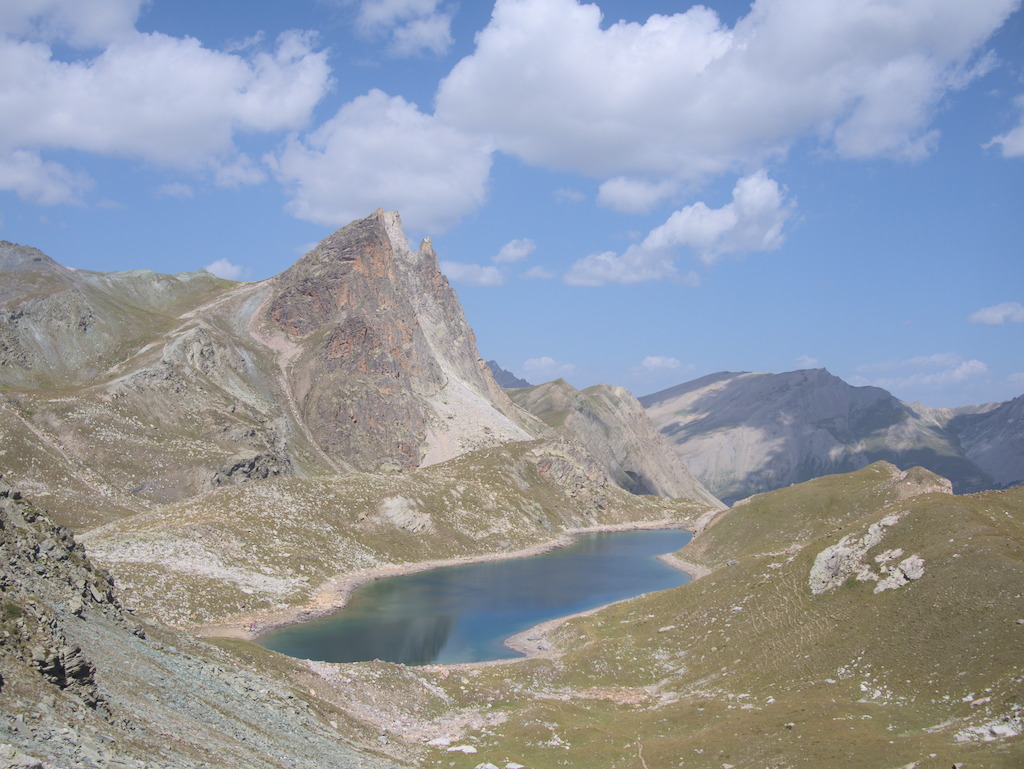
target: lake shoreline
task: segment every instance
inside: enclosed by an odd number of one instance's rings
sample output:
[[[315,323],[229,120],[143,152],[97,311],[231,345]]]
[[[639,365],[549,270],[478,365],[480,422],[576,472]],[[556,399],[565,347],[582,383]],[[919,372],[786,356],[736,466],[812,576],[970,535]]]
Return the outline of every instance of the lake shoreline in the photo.
[[[345,606],[354,592],[361,586],[384,578],[400,576],[452,566],[526,558],[554,551],[572,544],[579,535],[589,533],[667,529],[678,529],[694,532],[694,527],[670,519],[654,522],[633,522],[566,530],[553,539],[510,553],[487,553],[479,555],[376,567],[339,575],[321,584],[317,596],[305,605],[267,613],[243,615],[229,621],[195,626],[188,629],[197,636],[253,640],[269,631],[309,621],[334,613]],[[521,637],[535,634],[537,628],[549,625],[553,627],[573,617],[593,613],[604,606],[578,614],[556,618],[517,634],[506,641],[506,646],[527,656],[476,663],[461,663],[444,667],[474,666],[511,662],[545,654],[544,641],[534,642]],[[699,577],[694,571],[706,570],[670,555],[657,556],[668,565],[690,574],[693,580]],[[511,645],[514,638],[517,646]]]

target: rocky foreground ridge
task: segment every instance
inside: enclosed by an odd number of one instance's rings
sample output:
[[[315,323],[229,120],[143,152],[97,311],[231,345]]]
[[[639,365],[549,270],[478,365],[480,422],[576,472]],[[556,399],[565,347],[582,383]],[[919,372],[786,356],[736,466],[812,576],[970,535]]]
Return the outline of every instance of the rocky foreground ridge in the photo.
[[[293,767],[332,767],[339,769],[392,766],[386,758],[354,750],[335,726],[347,716],[327,698],[317,700],[269,667],[259,671],[245,668],[222,649],[139,619],[124,609],[109,574],[95,566],[68,528],[55,526],[48,517],[0,478],[0,765],[7,767],[131,767],[135,769],[193,769],[216,766],[262,769]]]
[[[919,465],[950,479],[958,494],[1001,488],[1024,483],[1024,396],[1006,403],[956,409],[938,409],[903,402],[879,387],[853,387],[823,369],[776,374],[719,372],[639,399],[656,426],[667,437],[686,466],[713,493],[728,503],[759,493],[825,475],[857,469],[882,459],[905,469]]]

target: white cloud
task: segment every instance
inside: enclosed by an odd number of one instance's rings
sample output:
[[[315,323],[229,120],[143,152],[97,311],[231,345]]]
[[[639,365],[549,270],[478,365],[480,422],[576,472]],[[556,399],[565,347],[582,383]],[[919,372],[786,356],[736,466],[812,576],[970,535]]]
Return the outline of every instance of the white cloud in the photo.
[[[8,35],[47,40],[63,40],[77,47],[103,46],[111,42],[130,36],[133,32],[140,8],[144,0],[9,0],[0,4],[0,30],[4,30]]]
[[[583,192],[577,189],[562,187],[556,189],[553,194],[557,202],[581,202],[586,199]]]
[[[484,287],[494,287],[502,285],[506,278],[496,266],[484,266],[473,264],[468,264],[442,260],[440,264],[442,271],[452,282]]]
[[[194,192],[192,187],[187,184],[179,182],[161,184],[156,191],[157,195],[165,197],[171,197],[184,199],[194,197]]]
[[[795,204],[786,200],[777,183],[761,171],[739,180],[733,190],[732,202],[713,210],[701,201],[673,213],[665,223],[651,231],[641,243],[629,247],[621,256],[611,252],[588,255],[574,264],[566,276],[566,282],[575,285],[601,285],[609,283],[633,283],[678,277],[674,262],[677,251],[684,247],[690,248],[704,264],[710,264],[725,255],[732,253],[776,250],[784,241],[783,226],[792,213]],[[692,272],[684,278],[691,284],[700,279]]]
[[[215,181],[218,187],[227,188],[234,188],[262,183],[266,178],[266,173],[245,154],[239,154],[233,161],[223,164],[215,170]]]
[[[976,359],[967,360],[954,353],[947,352],[924,356],[919,356],[907,359],[864,365],[857,367],[858,374],[850,378],[851,385],[874,385],[894,392],[914,388],[936,389],[982,379],[988,375],[989,369],[985,363]]]
[[[785,152],[798,139],[815,135],[842,156],[919,158],[933,149],[937,136],[930,124],[943,96],[981,74],[990,60],[974,63],[983,43],[1019,5],[1018,0],[883,2],[876,0],[761,0],[731,29],[706,7],[697,5],[682,13],[651,16],[644,24],[620,22],[603,25],[599,6],[571,0],[497,0],[489,26],[478,35],[476,51],[458,63],[437,90],[437,116],[465,130],[493,137],[496,147],[534,164],[576,171],[600,178],[699,179],[709,174],[743,170]]]
[[[452,46],[451,15],[439,11],[440,0],[362,0],[356,22],[363,34],[373,37],[386,37],[390,39],[390,52],[396,56],[410,56],[426,53],[443,54]]]
[[[445,53],[451,47],[453,40],[451,34],[451,17],[443,14],[435,14],[428,17],[413,20],[395,29],[392,35],[391,51],[396,56],[403,57],[416,55],[429,52],[438,55]]]
[[[498,253],[492,260],[495,264],[503,264],[521,261],[536,249],[536,243],[527,237],[510,241],[503,246]]]
[[[541,266],[534,266],[525,272],[522,277],[528,279],[542,279],[544,280],[557,278],[557,274],[550,270]]]
[[[205,266],[203,269],[218,277],[229,280],[240,280],[246,278],[249,273],[249,269],[242,266],[234,264],[225,258],[221,258]]]
[[[233,142],[237,132],[275,132],[303,127],[330,84],[326,53],[314,51],[312,36],[294,31],[281,34],[273,51],[254,51],[245,57],[204,48],[198,39],[139,33],[130,28],[139,3],[115,2],[106,5],[89,0],[80,4],[55,0],[41,0],[18,28],[37,27],[56,30],[72,40],[104,43],[100,52],[68,62],[56,59],[47,41],[0,37],[0,70],[5,74],[0,90],[0,114],[17,115],[19,119],[0,121],[0,156],[8,166],[22,153],[73,150],[101,155],[142,159],[158,165],[196,171],[224,169],[225,179],[253,178],[252,170],[240,176],[239,170],[246,162]],[[81,10],[102,6],[111,13],[86,24]],[[53,166],[40,163],[40,186],[53,177]]]
[[[413,230],[438,232],[483,204],[491,162],[490,152],[481,142],[450,128],[398,96],[392,97],[376,89],[342,106],[334,116],[304,138],[293,137],[281,154],[265,158],[279,180],[290,187],[289,212],[301,219],[337,227],[379,208],[401,211],[404,224]]]
[[[1014,100],[1022,113],[1019,124],[1005,133],[996,136],[989,142],[983,145],[986,149],[996,144],[1000,146],[1003,157],[1008,158],[1015,158],[1024,157],[1024,96],[1019,96]]]
[[[603,206],[626,213],[647,213],[659,202],[675,193],[678,187],[676,183],[669,180],[654,182],[624,177],[617,177],[601,183],[597,201]]]
[[[94,184],[88,176],[71,171],[58,163],[43,161],[37,152],[22,150],[13,150],[6,157],[0,152],[0,190],[12,191],[25,200],[42,205],[70,204],[81,205],[85,194]]]
[[[561,377],[570,376],[576,371],[575,364],[560,362],[547,356],[525,360],[521,367],[526,378],[530,378],[548,380]]]
[[[795,359],[795,363],[802,369],[807,369],[819,367],[819,363],[818,359],[807,355],[801,355]]]
[[[1000,304],[983,308],[975,312],[968,317],[971,322],[993,325],[1001,325],[1008,322],[1019,323],[1024,323],[1024,305],[1018,302],[1005,302]]]
[[[650,372],[680,369],[682,365],[678,359],[672,357],[660,356],[646,356],[641,363],[641,367],[645,370]]]

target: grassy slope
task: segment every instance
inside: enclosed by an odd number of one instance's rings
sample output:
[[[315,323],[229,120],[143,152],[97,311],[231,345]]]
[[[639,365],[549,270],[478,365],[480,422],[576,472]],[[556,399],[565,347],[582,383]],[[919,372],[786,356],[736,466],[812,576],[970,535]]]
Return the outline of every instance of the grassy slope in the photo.
[[[514,760],[530,766],[645,767],[694,767],[951,766],[1017,767],[1024,759],[1024,737],[998,737],[999,730],[1022,731],[1024,680],[1024,590],[1024,488],[959,497],[936,492],[899,500],[901,488],[923,476],[896,484],[892,466],[873,465],[858,472],[826,478],[760,496],[726,514],[682,555],[715,568],[712,574],[684,587],[635,599],[565,624],[553,634],[562,658],[489,667],[435,680],[457,707],[490,715],[492,726],[480,725],[469,740],[481,750],[474,762]],[[895,547],[924,558],[924,576],[897,589],[874,593],[875,582],[849,579],[842,587],[814,596],[807,580],[817,554],[847,534],[860,537],[872,523],[893,512],[903,516],[863,559],[878,573],[877,555]],[[372,666],[350,666],[374,681],[386,674]],[[434,751],[425,764],[448,765],[450,754]],[[393,673],[389,685],[400,686],[401,674]]]
[[[689,524],[709,509],[695,503],[634,496],[585,474],[594,469],[584,464],[569,443],[533,441],[484,450],[412,473],[387,475],[354,474],[315,478],[280,478],[225,488],[96,529],[82,536],[93,559],[113,570],[129,604],[174,624],[214,622],[236,615],[299,606],[315,597],[322,582],[342,574],[385,565],[511,552],[552,540],[568,528],[670,519]],[[383,505],[387,499],[400,514],[390,519]],[[571,474],[554,481],[559,466]]]

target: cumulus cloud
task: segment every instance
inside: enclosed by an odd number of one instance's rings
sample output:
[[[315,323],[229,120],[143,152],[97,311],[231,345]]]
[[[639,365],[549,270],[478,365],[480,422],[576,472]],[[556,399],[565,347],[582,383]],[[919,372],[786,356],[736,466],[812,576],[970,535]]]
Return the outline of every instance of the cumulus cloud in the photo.
[[[946,352],[931,355],[864,365],[857,367],[857,374],[849,379],[852,385],[872,385],[895,391],[917,388],[933,389],[975,381],[987,376],[990,370],[985,363],[976,359],[966,359],[954,353]]]
[[[805,369],[815,368],[819,366],[819,359],[806,355],[801,355],[795,359],[795,362],[800,368]]]
[[[445,275],[453,282],[483,287],[494,287],[502,285],[506,278],[499,269],[492,265],[486,266],[441,260],[440,266]]]
[[[938,136],[929,125],[943,97],[980,75],[991,60],[979,59],[979,48],[1018,6],[1018,0],[938,0],[904,3],[869,0],[760,0],[730,29],[713,11],[697,4],[681,14],[651,16],[645,23],[603,23],[599,6],[574,0],[497,0],[489,26],[478,35],[475,53],[461,60],[438,88],[437,115],[462,129],[493,137],[497,148],[537,165],[567,169],[600,178],[699,179],[707,175],[739,170],[783,153],[801,137],[816,136],[840,156],[919,158],[932,151]],[[605,191],[607,201],[630,201],[621,184]],[[633,187],[633,203],[639,205],[641,187]]]
[[[245,154],[240,154],[233,160],[219,166],[215,172],[215,181],[218,187],[234,188],[262,183],[266,178],[266,173]]]
[[[145,0],[33,0],[29,2],[0,2],[0,28],[9,35],[42,40],[63,40],[77,47],[101,47],[111,42],[131,36],[134,32],[139,10]]]
[[[971,322],[993,325],[1001,325],[1008,322],[1017,323],[1024,323],[1024,305],[1018,302],[1006,302],[983,308],[975,312],[968,317]]]
[[[538,265],[531,268],[524,273],[522,277],[528,279],[537,279],[546,280],[553,279],[557,277],[556,273],[548,269]]]
[[[641,363],[641,368],[649,372],[677,370],[683,365],[678,359],[672,357],[662,356],[646,356]]]
[[[507,268],[503,271],[502,266],[522,261],[537,248],[535,242],[528,238],[520,238],[507,242],[492,259],[493,265],[482,265],[445,261],[441,262],[442,269],[451,281],[483,287],[491,287],[503,285],[507,276]],[[535,267],[522,277],[552,277],[543,268]]]
[[[26,166],[26,152],[39,158],[39,186],[46,186],[60,173],[41,159],[46,151],[74,151],[146,160],[156,165],[196,171],[225,169],[226,178],[238,181],[240,157],[234,141],[237,132],[275,132],[302,128],[331,83],[325,51],[315,51],[312,35],[293,31],[281,34],[271,50],[251,50],[246,56],[207,49],[198,40],[136,31],[133,27],[140,3],[127,0],[39,0],[33,3],[5,3],[0,11],[0,70],[5,74],[0,90],[0,112],[19,119],[0,121],[0,163]],[[51,45],[87,46],[90,53],[69,62],[57,58]],[[24,190],[27,185],[7,185],[6,189]],[[32,193],[19,192],[24,198],[33,199]],[[254,179],[251,168],[244,178]]]
[[[703,202],[695,203],[673,213],[665,223],[652,230],[641,243],[631,246],[621,255],[610,252],[589,255],[573,264],[566,276],[566,282],[575,285],[601,285],[609,283],[634,283],[667,278],[678,278],[690,283],[700,282],[695,273],[679,277],[674,262],[680,248],[689,248],[706,266],[729,253],[777,250],[784,241],[783,227],[791,215],[795,204],[787,200],[776,182],[762,170],[739,180],[733,190],[731,202],[717,209],[710,208]]]
[[[491,160],[489,149],[479,141],[441,123],[402,98],[375,89],[341,107],[335,115],[306,137],[293,137],[278,155],[264,157],[279,181],[288,186],[292,197],[287,210],[299,218],[330,226],[339,226],[380,207],[402,211],[403,222],[413,230],[436,232],[451,226],[463,215],[478,208],[485,199]]]
[[[531,378],[537,380],[548,380],[572,375],[576,370],[576,366],[570,363],[560,362],[548,356],[527,359],[522,365],[522,369],[526,378]]]
[[[205,266],[203,269],[218,277],[229,280],[241,280],[248,276],[249,270],[243,266],[234,264],[225,258],[221,258]]]
[[[81,205],[85,194],[94,184],[87,175],[73,172],[59,163],[43,161],[38,152],[22,150],[14,150],[5,156],[0,152],[0,190],[12,191],[24,200],[43,205],[70,204]]]
[[[617,177],[601,183],[597,201],[603,206],[626,213],[646,213],[662,200],[676,192],[678,185],[669,179],[655,182],[624,177]]]
[[[582,202],[586,197],[583,192],[577,189],[573,188],[560,187],[555,190],[553,195],[557,202],[572,202],[570,203]]]
[[[156,190],[157,195],[164,197],[169,197],[185,199],[194,197],[194,192],[192,187],[187,184],[179,182],[161,184]]]
[[[448,50],[453,42],[451,32],[451,15],[440,10],[440,0],[361,0],[356,26],[366,35],[373,37],[384,37],[390,40],[390,52],[396,56],[411,56],[425,53],[442,54]]]
[[[984,145],[985,149],[996,145],[1000,147],[1003,157],[1010,158],[1024,157],[1024,96],[1020,96],[1015,101],[1021,112],[1021,117],[1018,125],[1005,133],[996,136],[989,142]]]
[[[495,264],[503,264],[512,263],[524,260],[528,255],[534,251],[536,247],[536,243],[527,237],[510,241],[503,246],[498,253],[492,260]]]

